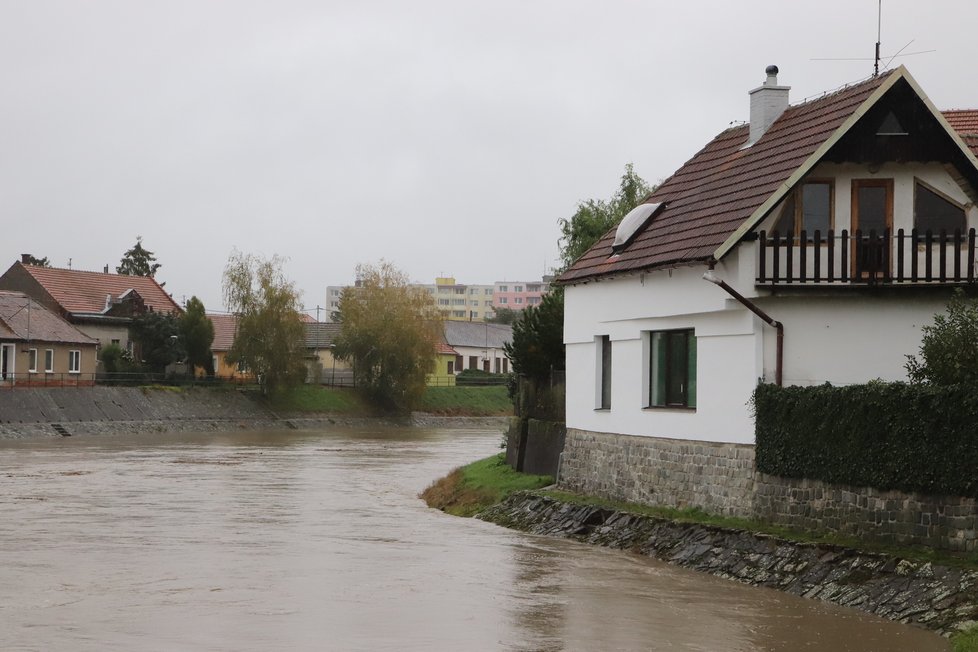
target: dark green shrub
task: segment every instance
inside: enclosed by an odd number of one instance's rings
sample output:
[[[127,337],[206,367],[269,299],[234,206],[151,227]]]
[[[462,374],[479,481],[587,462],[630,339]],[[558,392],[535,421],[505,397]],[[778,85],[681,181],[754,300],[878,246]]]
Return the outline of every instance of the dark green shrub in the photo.
[[[927,493],[978,497],[978,391],[967,385],[944,387],[873,382],[855,386],[779,387],[764,384],[757,387],[753,399],[756,421],[756,464],[759,471],[778,476],[815,479],[833,483]]]
[[[461,386],[475,386],[498,385],[506,385],[510,374],[496,374],[477,369],[466,369],[456,375],[456,385]]]

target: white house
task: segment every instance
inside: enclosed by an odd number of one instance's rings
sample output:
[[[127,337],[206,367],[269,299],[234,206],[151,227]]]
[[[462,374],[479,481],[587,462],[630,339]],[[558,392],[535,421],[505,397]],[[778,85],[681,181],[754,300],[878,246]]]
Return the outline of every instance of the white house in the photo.
[[[701,442],[753,443],[754,428],[749,399],[758,381],[798,385],[905,379],[905,356],[919,351],[921,329],[944,307],[953,286],[974,286],[978,190],[978,111],[938,111],[903,67],[797,105],[789,105],[787,87],[777,85],[777,68],[772,66],[763,85],[750,92],[750,123],[722,131],[558,279],[564,287],[568,433],[587,433],[589,437],[639,436]]]
[[[483,322],[470,322],[445,320],[444,325],[444,341],[456,351],[456,358],[454,369],[455,374],[471,368],[493,373],[509,373],[512,364],[503,349],[504,345],[512,341],[512,327],[508,325]]]

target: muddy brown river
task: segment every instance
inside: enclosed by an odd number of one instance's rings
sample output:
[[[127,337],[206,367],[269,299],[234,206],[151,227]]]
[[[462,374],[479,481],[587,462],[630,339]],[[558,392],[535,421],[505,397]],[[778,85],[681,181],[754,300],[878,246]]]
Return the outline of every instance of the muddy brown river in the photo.
[[[283,432],[79,437],[0,443],[0,650],[252,651],[293,650],[555,650],[839,651],[948,650],[947,643],[937,635],[853,611],[695,573],[631,554],[519,533],[471,519],[454,518],[428,508],[416,497],[419,491],[451,468],[498,451],[501,434],[487,431],[340,428],[320,433]]]

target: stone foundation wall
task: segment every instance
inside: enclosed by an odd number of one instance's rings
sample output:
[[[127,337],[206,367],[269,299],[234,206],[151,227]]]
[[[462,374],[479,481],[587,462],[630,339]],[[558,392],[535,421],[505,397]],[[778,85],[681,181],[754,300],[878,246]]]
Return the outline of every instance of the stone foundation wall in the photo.
[[[782,478],[754,472],[754,446],[630,436],[568,429],[558,483],[567,490],[629,502],[671,507],[699,507],[713,514],[749,518],[811,532],[834,533],[891,543],[920,544],[942,549],[972,552],[978,550],[978,501],[970,498],[934,496],[829,484],[815,480]]]
[[[711,443],[598,433],[569,428],[566,434],[564,450],[561,459],[559,485],[568,490],[622,501],[669,507],[700,507],[711,513],[730,516],[749,517],[752,509],[753,487],[754,447],[749,445]]]

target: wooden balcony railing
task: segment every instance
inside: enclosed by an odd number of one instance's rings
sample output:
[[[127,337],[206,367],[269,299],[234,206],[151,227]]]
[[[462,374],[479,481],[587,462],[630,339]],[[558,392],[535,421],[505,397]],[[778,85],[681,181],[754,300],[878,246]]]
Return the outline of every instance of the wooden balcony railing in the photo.
[[[797,236],[790,231],[785,234],[760,232],[757,284],[973,284],[976,280],[976,230],[972,228],[964,235],[957,229],[952,233],[911,230],[909,234],[900,228],[894,235],[889,228],[881,232],[856,230],[852,235],[846,229],[838,233],[830,229],[825,236],[818,229],[810,235],[804,230]]]

